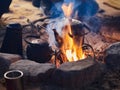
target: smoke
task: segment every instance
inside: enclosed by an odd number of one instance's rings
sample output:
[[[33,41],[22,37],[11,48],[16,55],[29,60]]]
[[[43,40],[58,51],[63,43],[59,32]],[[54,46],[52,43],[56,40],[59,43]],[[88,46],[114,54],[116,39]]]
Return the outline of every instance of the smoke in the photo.
[[[55,19],[52,19],[50,23],[50,24],[47,25],[47,32],[49,35],[49,39],[48,40],[50,48],[51,46],[53,50],[56,50],[57,48],[57,42],[56,42],[54,34],[53,29],[56,29],[57,33],[59,33],[59,34],[62,38],[63,31],[62,33],[62,29],[66,24],[67,26],[68,20],[69,19],[63,18],[59,18]]]
[[[87,21],[87,23],[91,29],[92,31],[93,32],[98,33],[101,27],[102,23],[102,21],[100,17],[96,16],[95,16],[91,18]]]
[[[64,2],[58,2],[54,3],[50,11],[51,13],[51,17],[55,18],[58,17],[63,16],[63,12],[61,7],[63,3]]]
[[[52,6],[51,12],[54,12],[55,17],[56,15],[61,16],[63,16],[64,15],[62,10],[61,7],[63,3],[70,4],[68,3],[73,3],[73,9],[72,18],[76,17],[76,13],[78,18],[79,19],[86,20],[90,18],[90,17],[94,15],[98,12],[99,6],[95,0],[64,0],[64,2],[60,2],[54,3],[53,8]]]
[[[34,6],[42,8],[45,14],[45,15],[50,16],[54,18],[56,18],[62,16],[64,17],[64,15],[63,11],[61,7],[63,4],[64,3],[68,4],[71,3],[73,4],[73,9],[72,18],[75,18],[77,15],[77,19],[81,20],[85,20],[90,18],[90,17],[94,15],[98,12],[99,6],[95,0],[33,0],[33,4]]]
[[[63,1],[59,0],[59,2],[56,2],[52,4],[52,6],[50,10],[50,14],[54,19],[52,19],[50,20],[51,21],[49,25],[47,25],[47,31],[49,35],[49,39],[48,40],[49,41],[49,44],[52,47],[53,50],[56,50],[57,48],[56,46],[57,46],[57,43],[54,36],[54,33],[52,29],[56,29],[56,31],[59,33],[60,36],[62,36],[62,29],[67,24],[67,20],[64,17],[65,17],[63,13],[62,8],[61,7],[63,3],[66,3],[66,4],[73,3],[73,13],[72,13],[72,18],[74,18],[76,16],[76,12],[78,17],[77,19],[78,19],[84,22],[89,21],[89,23],[88,24],[90,24],[91,22],[89,20],[90,20],[91,17],[96,14],[99,8],[99,7],[95,0],[64,0],[64,2]],[[100,24],[98,24],[99,23],[99,20],[95,22],[97,22],[97,25],[94,23],[90,25],[93,25],[93,26],[96,25],[96,26]],[[92,27],[94,29],[94,31],[96,31],[96,29],[99,29],[97,27],[95,28]],[[94,21],[94,20],[91,20]],[[56,17],[58,17],[56,18]],[[62,18],[61,18],[62,17]]]

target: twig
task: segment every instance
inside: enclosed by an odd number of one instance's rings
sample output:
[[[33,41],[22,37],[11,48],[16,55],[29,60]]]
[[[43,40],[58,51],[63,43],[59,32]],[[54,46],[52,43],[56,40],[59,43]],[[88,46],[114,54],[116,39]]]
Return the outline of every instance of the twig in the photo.
[[[32,21],[33,25],[34,24],[40,21],[42,22],[47,19],[52,18],[50,17],[46,17],[42,18]],[[25,24],[27,25],[23,25],[23,28],[27,26],[29,26],[29,24]]]

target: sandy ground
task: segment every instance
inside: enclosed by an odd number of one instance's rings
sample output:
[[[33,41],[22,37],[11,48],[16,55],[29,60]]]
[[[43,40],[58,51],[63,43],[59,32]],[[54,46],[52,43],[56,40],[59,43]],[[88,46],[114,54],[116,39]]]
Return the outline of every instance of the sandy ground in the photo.
[[[10,6],[10,12],[3,15],[2,18],[5,19],[5,22],[10,23],[14,22],[18,22],[18,23],[22,24],[22,25],[27,23],[27,19],[30,19],[32,21],[37,19],[40,18],[41,13],[40,12],[39,8],[37,8],[33,6],[31,1],[19,0],[13,0]]]
[[[116,16],[120,16],[120,9],[118,10],[119,9],[115,9],[111,7],[104,4],[105,2],[109,2],[109,0],[96,0],[98,3],[101,9],[105,10],[104,14],[107,15]],[[118,3],[120,3],[119,1]]]
[[[13,0],[11,5],[10,6],[10,12],[3,15],[2,18],[6,20],[4,21],[8,23],[15,22],[17,22],[21,24],[25,24],[27,23],[27,19],[31,19],[29,20],[33,21],[37,19],[41,18],[41,13],[40,9],[33,6],[31,0],[26,1],[24,0]],[[105,10],[105,13],[103,14],[115,16],[117,15],[120,15],[120,10],[117,10],[102,3],[110,1],[108,0],[95,0],[98,2],[101,9]]]

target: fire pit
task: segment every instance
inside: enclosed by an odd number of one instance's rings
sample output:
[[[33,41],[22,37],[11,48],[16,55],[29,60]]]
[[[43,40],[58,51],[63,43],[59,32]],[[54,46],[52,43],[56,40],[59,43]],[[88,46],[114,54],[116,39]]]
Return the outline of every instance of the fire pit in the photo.
[[[80,60],[86,58],[90,56],[94,58],[94,51],[91,45],[84,43],[84,36],[89,33],[90,29],[87,25],[77,20],[73,19],[71,19],[70,28],[69,25],[69,20],[66,18],[60,18],[56,19],[52,19],[48,22],[47,22],[46,26],[42,25],[40,27],[45,30],[40,30],[39,34],[42,31],[42,33],[39,35],[27,35],[24,39],[27,43],[28,45],[26,49],[26,54],[29,60],[30,59],[36,61],[42,63],[40,62],[46,62],[50,61],[51,62],[57,66],[65,62],[70,62]],[[43,37],[44,39],[47,34],[48,36],[47,38],[43,40]],[[84,31],[87,29],[89,29],[89,31]],[[71,31],[68,29],[71,28]],[[46,33],[44,36],[43,33]],[[45,19],[44,22],[46,19],[45,17]],[[45,50],[45,54],[44,52]],[[41,60],[42,58],[42,61]]]
[[[49,20],[43,20],[42,18],[42,22],[44,21],[45,23],[40,23],[40,25],[36,25],[35,28],[33,23],[31,23],[31,27],[35,29],[37,33],[36,34],[37,36],[39,32],[40,33],[38,37],[33,39],[32,38],[28,36],[25,40],[28,44],[26,53],[28,58],[33,60],[34,61],[41,63],[41,59],[43,60],[42,62],[51,62],[51,63],[56,65],[57,68],[53,71],[49,79],[51,82],[52,80],[55,85],[55,83],[61,86],[66,87],[82,87],[87,85],[91,83],[98,77],[101,75],[101,69],[99,63],[95,61],[95,58],[94,51],[91,45],[84,42],[85,35],[89,33],[90,32],[90,28],[84,23],[78,20],[71,18],[70,15],[72,12],[70,9],[72,5],[72,4],[67,5],[69,6],[63,5],[62,8],[70,11],[63,11],[65,15],[64,17],[54,18],[49,18]],[[45,45],[44,50],[41,46],[41,42],[43,34],[42,35],[41,30],[43,30],[48,34],[48,38],[46,38],[46,41],[47,45],[43,42],[42,43],[44,47]],[[39,48],[35,49],[37,47],[32,48],[34,51],[35,52],[29,50],[30,48],[29,46],[39,46]],[[46,60],[44,60],[41,57],[45,58],[49,56],[46,55],[53,55]],[[47,54],[47,53],[49,50],[48,46],[49,47],[50,47],[52,51],[51,52]],[[33,58],[32,57],[36,56],[37,54],[37,57]],[[27,40],[28,37],[30,41]],[[39,23],[38,21],[37,24]]]
[[[55,50],[57,58],[56,56],[55,58],[56,62],[57,63],[61,63],[70,61],[69,62],[80,60],[86,58],[88,57],[86,56],[90,56],[94,57],[94,51],[91,45],[84,43],[84,35],[85,35],[90,32],[86,31],[88,32],[85,32],[85,28],[89,29],[88,28],[85,24],[84,24],[77,20],[73,19],[71,19],[71,25],[69,28],[68,24],[69,26],[67,18],[64,18],[60,20],[59,21],[58,23],[57,21],[49,25],[48,26],[49,40],[50,45],[52,48],[54,52]],[[54,29],[51,28],[56,25],[58,27],[54,27]],[[71,31],[69,30],[71,27]],[[54,33],[54,37],[53,35]]]
[[[38,32],[40,28],[45,29],[48,34],[48,41],[49,45],[54,53],[51,59],[49,59],[51,63],[55,62],[56,66],[58,66],[62,63],[66,62],[70,62],[74,61],[81,60],[90,56],[94,58],[94,51],[91,45],[87,44],[84,43],[84,37],[89,31],[87,30],[88,32],[85,31],[85,29],[89,29],[90,30],[88,26],[80,21],[73,19],[73,11],[72,11],[74,7],[73,4],[76,2],[70,2],[68,3],[64,3],[61,5],[61,9],[62,9],[64,13],[64,17],[49,19],[46,26],[45,27],[42,25],[35,27],[34,27],[33,23],[31,23],[31,27],[34,29],[37,29],[37,33]],[[28,56],[28,52],[27,52],[27,56],[30,57],[34,57],[37,53],[34,55],[33,56],[31,55]],[[41,40],[37,40],[38,44],[39,42]],[[37,44],[35,40],[34,44]],[[42,49],[39,49],[39,51],[42,51]],[[30,58],[28,59],[32,59],[34,58]],[[28,47],[27,50],[28,51]],[[32,41],[33,43],[33,40]],[[47,51],[47,48],[46,49]]]

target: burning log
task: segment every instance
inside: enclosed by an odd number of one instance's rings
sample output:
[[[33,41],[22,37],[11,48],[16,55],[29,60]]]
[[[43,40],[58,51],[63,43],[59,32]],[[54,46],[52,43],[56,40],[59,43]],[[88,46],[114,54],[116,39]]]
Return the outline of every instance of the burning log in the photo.
[[[57,53],[56,58],[57,56],[56,61],[57,59],[61,61],[61,63],[68,61],[66,55],[62,52],[61,48],[62,49],[64,43],[62,42],[64,42],[63,39],[58,33],[55,29],[53,29],[56,41],[57,41],[58,45],[57,45],[60,50],[58,54]]]
[[[54,35],[56,40],[58,44],[59,49],[61,46],[62,48],[63,43],[63,39],[58,33],[55,28],[54,30],[53,28]]]

